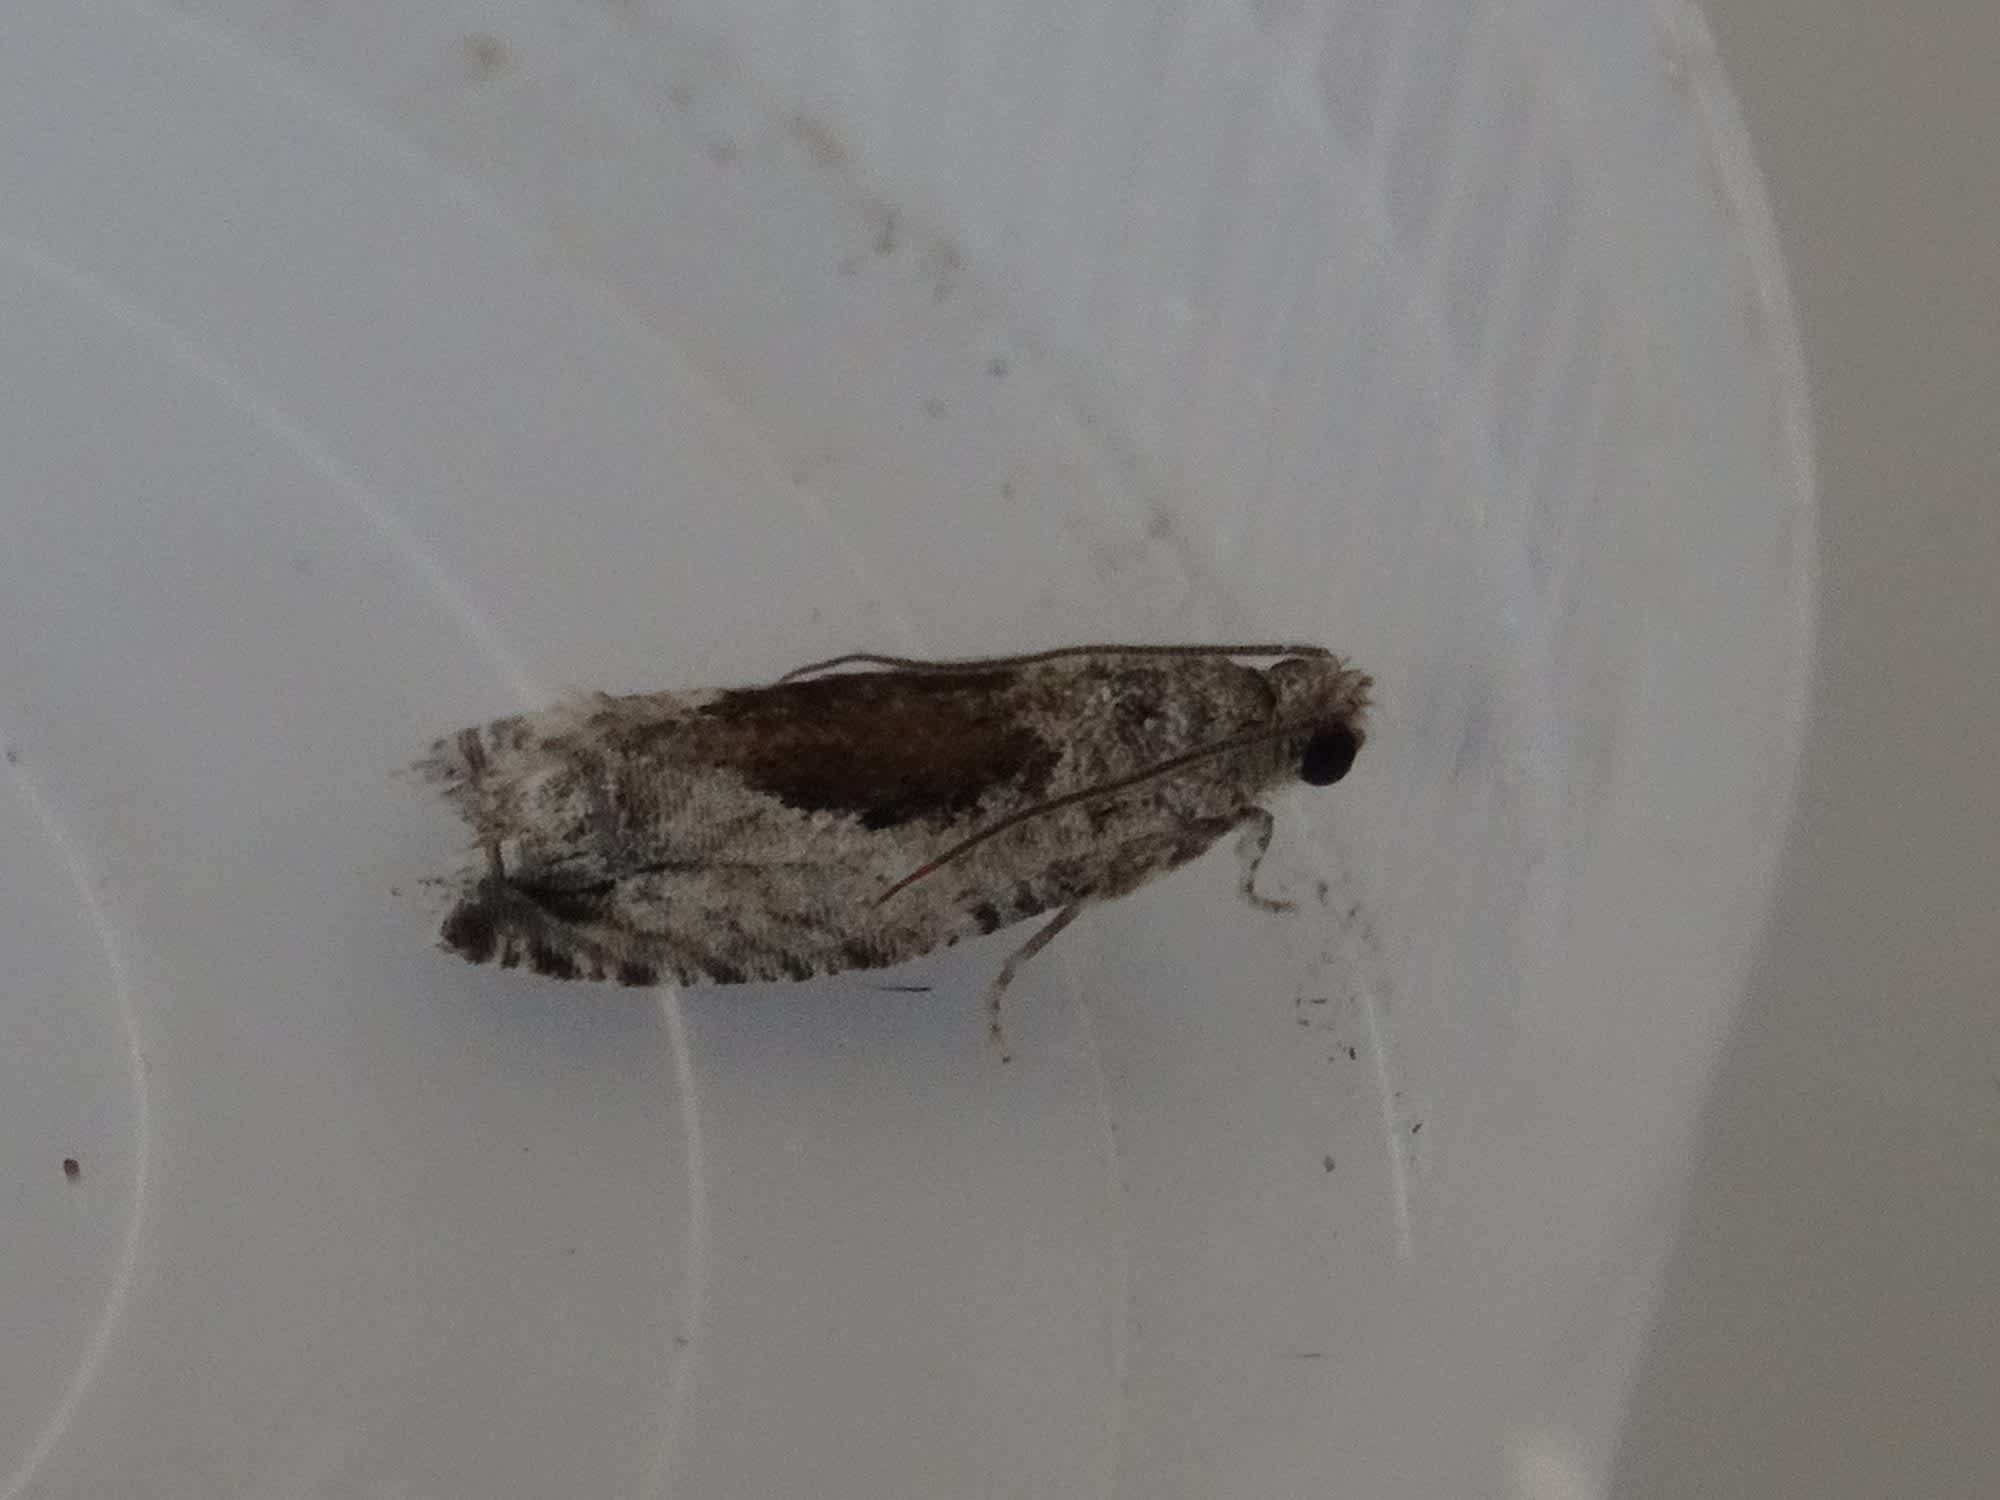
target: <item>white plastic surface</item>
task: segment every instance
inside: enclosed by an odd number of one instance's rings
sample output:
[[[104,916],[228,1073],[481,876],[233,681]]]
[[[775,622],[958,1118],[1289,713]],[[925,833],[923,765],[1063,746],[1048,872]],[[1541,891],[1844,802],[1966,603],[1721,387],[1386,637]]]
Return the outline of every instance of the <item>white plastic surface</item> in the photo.
[[[1599,1484],[1670,1220],[1688,1124],[1757,923],[1789,796],[1806,664],[1810,478],[1797,352],[1760,196],[1697,21],[1662,3],[723,4],[29,0],[0,16],[0,788],[0,1497],[1018,1496],[1590,1495]],[[1382,712],[1354,777],[1287,805],[1269,871],[1303,906],[1281,919],[1239,905],[1225,852],[1078,924],[1011,995],[1012,1067],[985,1047],[976,996],[1014,934],[897,973],[927,995],[850,982],[678,995],[581,990],[470,968],[434,951],[426,877],[462,835],[394,771],[436,733],[584,683],[620,690],[749,681],[845,648],[967,654],[1091,639],[1323,639],[1377,674]]]

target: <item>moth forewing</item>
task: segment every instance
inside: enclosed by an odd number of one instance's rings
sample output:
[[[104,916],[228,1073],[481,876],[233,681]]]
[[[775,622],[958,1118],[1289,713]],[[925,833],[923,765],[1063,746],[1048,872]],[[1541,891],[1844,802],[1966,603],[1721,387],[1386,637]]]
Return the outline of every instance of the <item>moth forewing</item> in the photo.
[[[1090,904],[1125,894],[1241,829],[1250,853],[1243,890],[1255,902],[1254,868],[1271,836],[1265,798],[1291,780],[1323,786],[1344,776],[1365,736],[1370,679],[1320,647],[1094,646],[1005,657],[938,662],[860,654],[820,661],[763,687],[586,698],[540,712],[512,716],[439,740],[418,770],[440,786],[476,835],[441,937],[461,957],[565,978],[722,985],[881,968],[1043,914],[1054,914],[1003,966],[988,996],[993,1012],[1011,974]]]

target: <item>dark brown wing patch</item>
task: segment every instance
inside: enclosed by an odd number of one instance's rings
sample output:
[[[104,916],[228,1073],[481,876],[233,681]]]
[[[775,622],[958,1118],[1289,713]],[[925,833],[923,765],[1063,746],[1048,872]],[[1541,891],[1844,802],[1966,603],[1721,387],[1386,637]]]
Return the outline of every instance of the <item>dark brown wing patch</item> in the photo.
[[[511,878],[507,883],[512,890],[557,921],[577,925],[587,925],[604,921],[610,918],[612,897],[616,887],[615,881],[608,879],[586,885],[568,886]]]
[[[750,787],[798,810],[856,813],[866,828],[877,831],[921,819],[944,822],[975,812],[985,792],[1004,785],[1030,798],[1041,793],[1060,758],[1060,750],[1023,722],[1008,695],[1016,674],[1004,670],[923,674],[861,673],[725,692],[698,712],[705,722],[695,738],[713,742],[714,759],[735,769]]]

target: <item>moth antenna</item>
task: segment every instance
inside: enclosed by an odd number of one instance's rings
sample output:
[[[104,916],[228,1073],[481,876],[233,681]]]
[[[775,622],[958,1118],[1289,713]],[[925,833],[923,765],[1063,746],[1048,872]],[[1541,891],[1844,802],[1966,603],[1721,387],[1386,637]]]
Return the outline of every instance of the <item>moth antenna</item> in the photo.
[[[977,831],[896,881],[877,897],[874,904],[881,905],[900,892],[941,869],[979,845],[1023,823],[1070,806],[1111,796],[1200,762],[1309,731],[1306,726],[1282,725],[1245,732],[1174,755],[1138,772],[1046,800],[1009,815]]]
[[[1295,656],[1325,658],[1333,654],[1326,647],[1306,644],[1258,643],[1202,645],[1095,644],[1052,649],[1040,652],[997,657],[930,659],[865,652],[849,653],[803,665],[782,675],[776,682],[784,683],[849,664],[864,663],[912,672],[942,672],[1030,665],[1074,656],[1107,654],[1173,657],[1202,656],[1248,657],[1276,657]]]
[[[918,665],[915,660],[864,652],[845,654],[809,663],[786,672],[774,680],[780,684],[802,679],[811,675],[854,663],[866,663],[903,668],[916,669]]]

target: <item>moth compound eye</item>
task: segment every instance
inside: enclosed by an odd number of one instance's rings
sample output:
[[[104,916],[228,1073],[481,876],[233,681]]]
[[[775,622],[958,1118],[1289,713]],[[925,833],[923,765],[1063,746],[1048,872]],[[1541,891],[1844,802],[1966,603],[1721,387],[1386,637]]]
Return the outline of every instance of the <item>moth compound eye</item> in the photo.
[[[1299,775],[1302,781],[1311,786],[1325,786],[1338,782],[1348,773],[1361,746],[1361,737],[1348,725],[1341,723],[1316,729],[1307,741],[1300,760]]]

